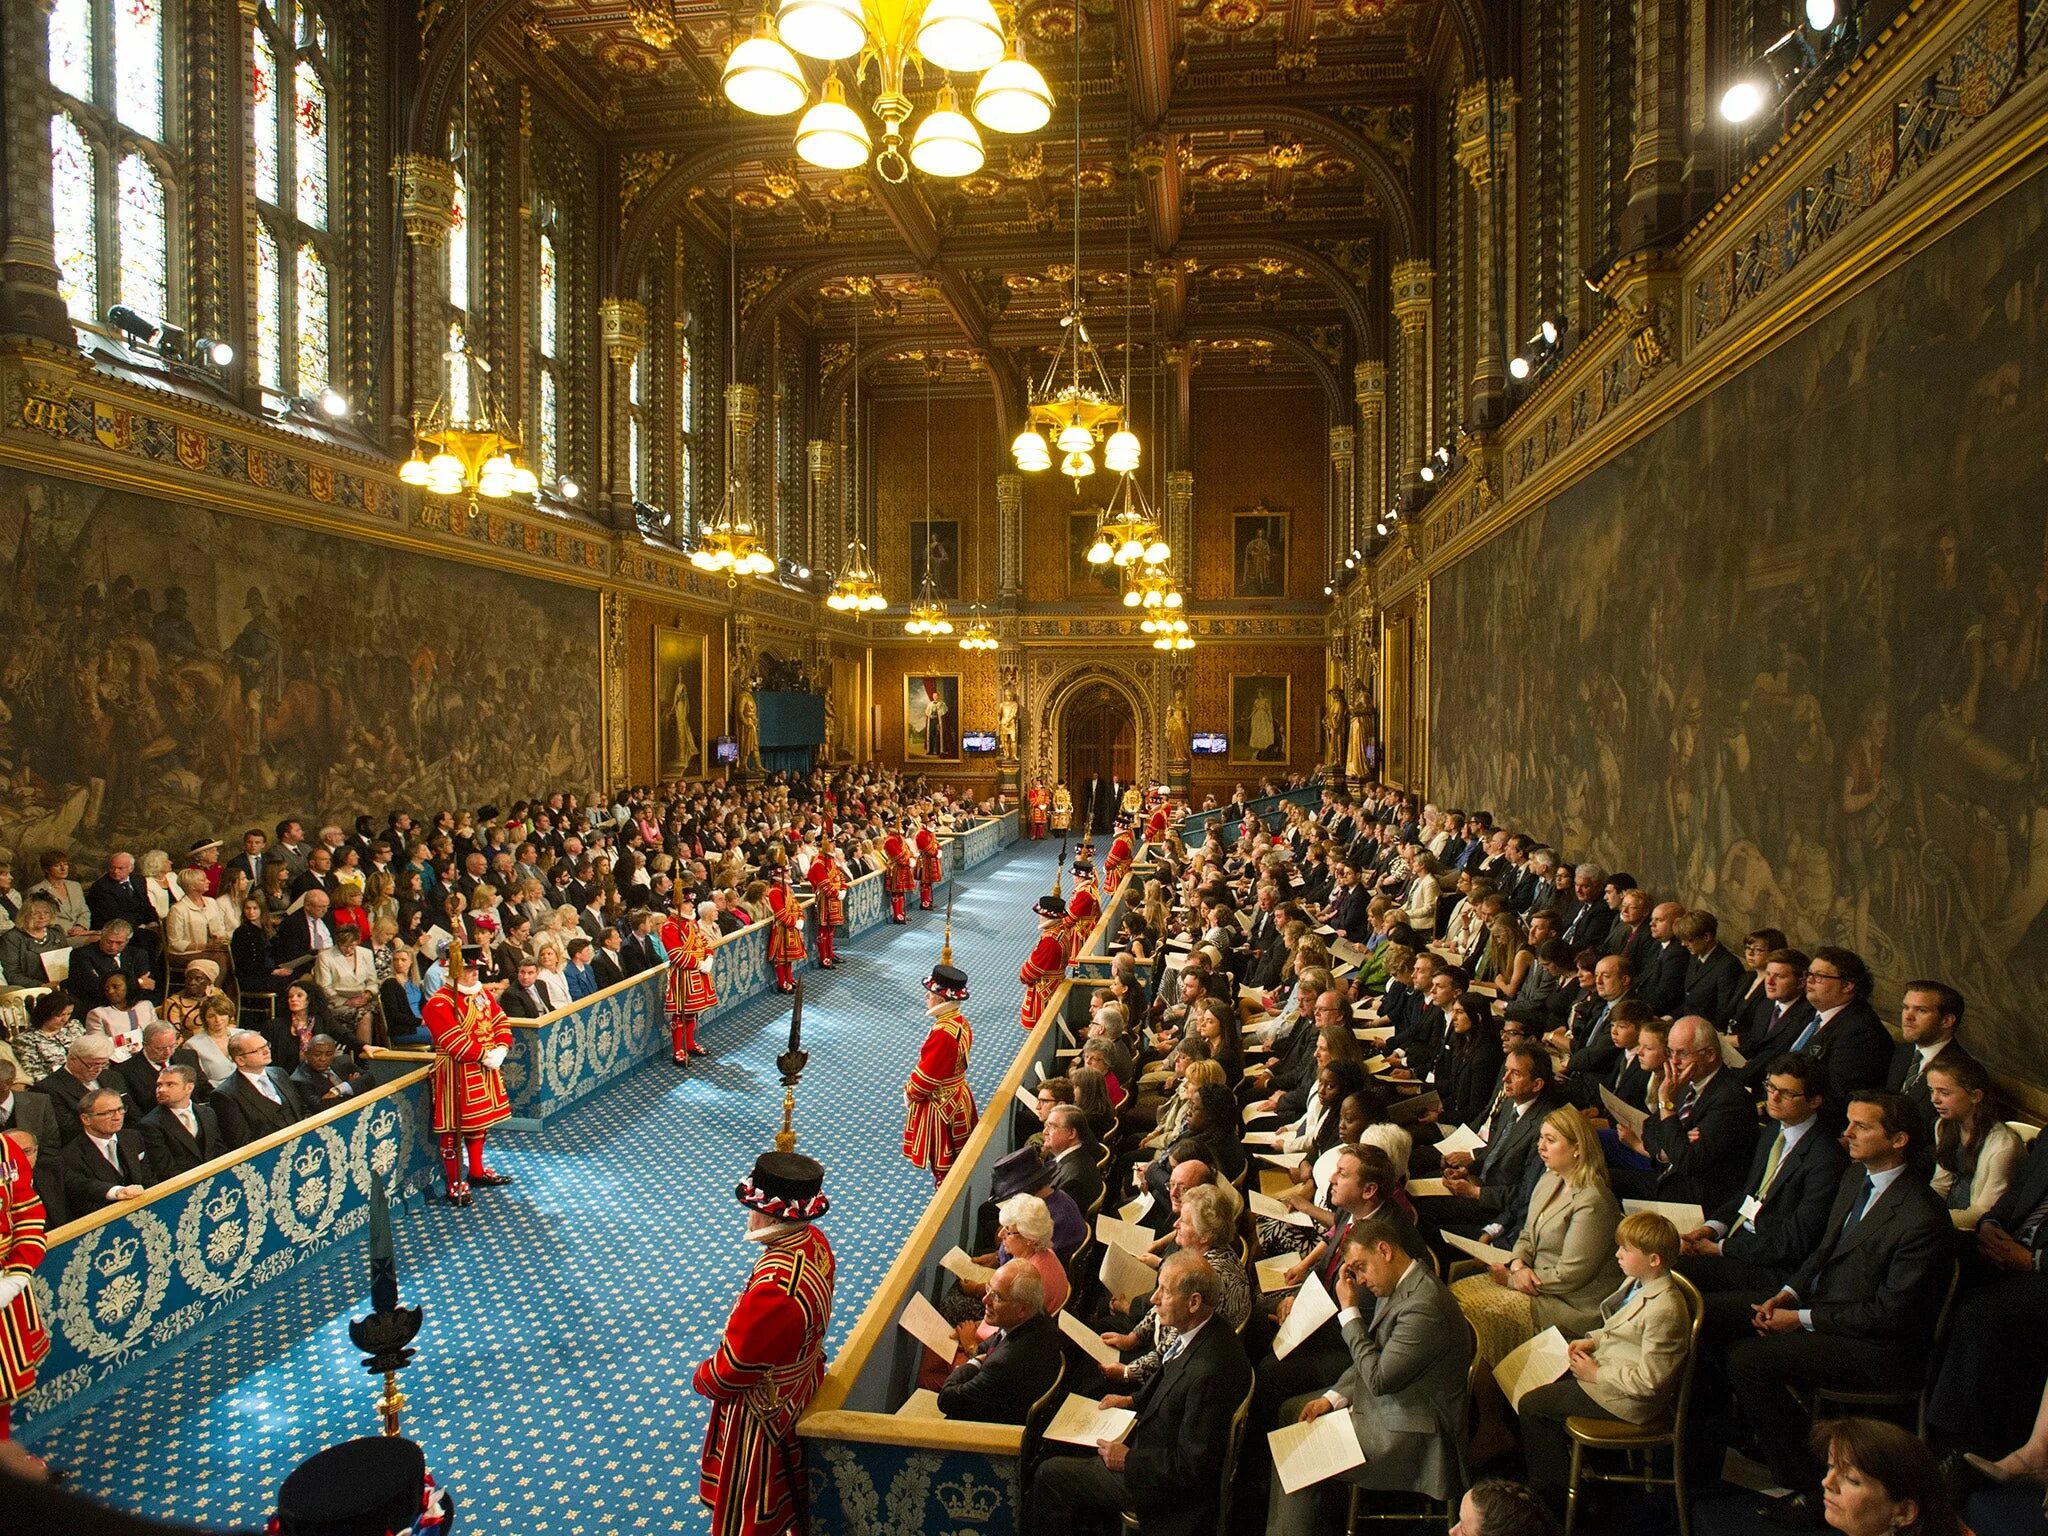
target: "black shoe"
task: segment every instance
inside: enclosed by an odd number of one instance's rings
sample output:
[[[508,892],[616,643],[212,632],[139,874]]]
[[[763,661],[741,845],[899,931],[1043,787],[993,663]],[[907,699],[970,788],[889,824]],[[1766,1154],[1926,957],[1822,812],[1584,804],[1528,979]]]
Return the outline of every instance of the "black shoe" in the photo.
[[[473,1203],[470,1188],[467,1184],[459,1184],[450,1187],[447,1192],[446,1197],[448,1203],[453,1206],[460,1207],[468,1207]]]
[[[487,1169],[470,1174],[469,1183],[474,1186],[483,1187],[497,1187],[509,1185],[514,1182],[513,1176]]]
[[[677,1052],[672,1054],[672,1062],[677,1065],[682,1066],[688,1066],[689,1054],[686,1052]]]
[[[1809,1531],[1825,1529],[1825,1522],[1821,1500],[1811,1495],[1796,1493],[1766,1501],[1756,1509],[1757,1516],[1767,1522],[1782,1529]]]

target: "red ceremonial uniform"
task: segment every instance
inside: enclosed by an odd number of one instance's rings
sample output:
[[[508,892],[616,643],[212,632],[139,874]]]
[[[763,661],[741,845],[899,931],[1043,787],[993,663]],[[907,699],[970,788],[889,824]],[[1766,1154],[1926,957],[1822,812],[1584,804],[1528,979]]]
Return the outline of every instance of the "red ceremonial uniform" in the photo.
[[[893,895],[901,895],[910,889],[912,882],[911,850],[901,834],[891,832],[883,841],[882,850],[887,863],[884,873],[885,891]]]
[[[495,1047],[509,1047],[513,1040],[509,1021],[487,989],[464,995],[451,981],[427,999],[422,1012],[436,1052],[432,1078],[434,1092],[432,1129],[436,1135],[478,1136],[512,1114],[501,1071],[483,1064],[483,1055]]]
[[[1078,957],[1101,911],[1100,895],[1093,883],[1082,883],[1077,885],[1068,903],[1067,936],[1067,955],[1070,962]]]
[[[1043,932],[1020,970],[1020,980],[1027,987],[1020,1021],[1027,1032],[1036,1027],[1046,1005],[1062,979],[1067,961],[1067,950],[1058,930],[1054,928]]]
[[[801,906],[780,885],[770,890],[767,899],[772,911],[767,942],[767,955],[771,963],[792,964],[806,958],[807,952],[802,929],[803,916]]]
[[[821,927],[837,927],[844,923],[844,898],[847,882],[844,872],[832,861],[821,856],[814,859],[807,873],[807,879],[815,894],[816,909]]]
[[[747,1286],[733,1308],[716,1353],[695,1369],[693,1389],[713,1402],[702,1455],[700,1496],[711,1509],[714,1536],[778,1536],[803,1524],[807,1489],[796,1423],[816,1392],[825,1371],[824,1344],[833,1298],[834,1258],[825,1235],[807,1222],[771,1240],[756,1261]]]
[[[1168,826],[1168,817],[1166,807],[1161,805],[1155,808],[1148,820],[1145,836],[1146,842],[1153,844],[1163,843]]]
[[[0,1276],[31,1276],[44,1257],[46,1210],[35,1190],[27,1153],[7,1137],[0,1136]],[[9,1407],[31,1390],[38,1367],[52,1347],[32,1282],[0,1310],[0,1440],[7,1437]],[[52,1146],[43,1155],[55,1157],[57,1149]]]
[[[1115,891],[1127,873],[1134,859],[1135,853],[1130,832],[1119,831],[1111,844],[1105,863],[1105,883],[1107,890]]]
[[[712,957],[711,945],[700,924],[691,918],[678,922],[671,917],[661,925],[661,942],[669,957],[669,974],[666,990],[666,1007],[671,1016],[701,1013],[715,1006],[717,1001],[713,976],[703,963]]]
[[[915,836],[916,856],[916,879],[921,886],[928,887],[942,879],[943,871],[937,836],[929,826],[919,829]]]
[[[943,1178],[975,1125],[976,1107],[965,1078],[973,1037],[969,1021],[956,1011],[934,1020],[905,1089],[907,1115],[903,1138],[903,1153],[913,1164]]]
[[[1049,819],[1050,795],[1042,785],[1034,785],[1027,793],[1029,835],[1034,839],[1043,839]]]

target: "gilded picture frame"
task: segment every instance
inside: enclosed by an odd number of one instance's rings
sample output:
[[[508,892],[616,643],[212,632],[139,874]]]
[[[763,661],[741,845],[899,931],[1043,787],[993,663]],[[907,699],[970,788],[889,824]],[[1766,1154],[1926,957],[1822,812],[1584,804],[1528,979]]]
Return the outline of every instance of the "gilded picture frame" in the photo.
[[[1289,763],[1291,718],[1291,674],[1232,674],[1230,678],[1230,720],[1229,763],[1278,767]]]
[[[956,674],[931,674],[910,672],[904,675],[903,755],[905,762],[956,762],[961,760],[960,721],[960,676]]]
[[[706,773],[706,640],[703,634],[674,627],[656,627],[653,632],[652,703],[651,717],[654,724],[656,777],[665,781],[700,778]]]

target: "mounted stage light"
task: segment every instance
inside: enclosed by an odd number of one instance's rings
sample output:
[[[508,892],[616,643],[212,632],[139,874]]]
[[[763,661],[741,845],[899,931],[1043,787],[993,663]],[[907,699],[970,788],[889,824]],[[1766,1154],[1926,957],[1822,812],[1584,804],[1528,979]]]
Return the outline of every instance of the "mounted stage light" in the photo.
[[[106,322],[118,329],[133,342],[146,345],[154,340],[162,328],[161,323],[147,318],[126,305],[117,304],[107,309]]]
[[[1753,120],[1775,102],[1782,101],[1818,64],[1814,48],[1803,30],[1794,28],[1772,44],[1757,63],[1737,77],[1721,97],[1720,110],[1725,120],[1740,125]]]

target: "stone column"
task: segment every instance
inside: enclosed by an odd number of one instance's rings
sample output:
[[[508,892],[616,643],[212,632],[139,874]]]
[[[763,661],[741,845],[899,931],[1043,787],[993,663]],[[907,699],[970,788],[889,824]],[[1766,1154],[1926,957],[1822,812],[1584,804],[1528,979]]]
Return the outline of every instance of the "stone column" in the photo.
[[[0,72],[4,72],[4,120],[0,120],[0,171],[7,190],[0,211],[5,223],[4,242],[0,242],[0,333],[32,337],[69,348],[77,342],[59,287],[53,247],[49,126],[52,98],[48,86],[48,22],[52,0],[31,0],[0,7]]]
[[[1460,91],[1457,104],[1458,162],[1473,182],[1477,262],[1477,352],[1473,382],[1475,415],[1480,426],[1494,425],[1505,415],[1506,361],[1503,346],[1513,347],[1513,313],[1505,310],[1515,268],[1509,235],[1513,201],[1513,109],[1517,101],[1509,81],[1479,82]]]
[[[1361,543],[1355,480],[1356,433],[1353,427],[1345,425],[1328,429],[1328,448],[1332,469],[1331,491],[1332,497],[1331,522],[1336,541],[1334,552],[1339,559]]]
[[[1623,248],[1630,251],[1665,242],[1678,234],[1685,218],[1684,95],[1685,52],[1681,44],[1685,0],[1639,0],[1635,36],[1635,130],[1627,176],[1629,197],[1620,222]]]
[[[804,563],[815,571],[829,564],[840,566],[847,535],[838,511],[835,482],[839,463],[838,443],[824,439],[812,439],[806,443],[806,457],[810,491],[806,518]]]
[[[631,369],[645,346],[646,310],[638,300],[613,296],[600,300],[599,313],[605,362],[598,414],[598,462],[602,467],[613,528],[624,530],[635,527],[633,500],[637,499],[631,471],[629,410]],[[672,538],[680,525],[671,512],[670,533]],[[654,444],[643,441],[643,452],[652,453]]]
[[[996,492],[998,528],[997,602],[1003,606],[1014,606],[1021,597],[1023,555],[1022,512],[1024,476],[1017,472],[1003,472],[996,477]]]
[[[736,511],[742,519],[754,524],[757,538],[767,539],[754,512],[755,499],[751,482],[751,442],[753,430],[759,416],[761,397],[759,387],[747,382],[728,382],[724,392],[726,439],[726,465],[727,483],[735,487]]]
[[[1192,528],[1193,471],[1185,469],[1170,470],[1166,477],[1165,530],[1171,552],[1170,559],[1176,587],[1183,593],[1184,603],[1192,598],[1191,536]]]
[[[446,344],[441,318],[447,293],[447,275],[442,256],[453,227],[455,172],[451,162],[432,155],[407,153],[394,158],[392,173],[406,247],[394,255],[403,263],[404,281],[394,285],[400,311],[393,316],[393,332],[405,350],[396,361],[397,388],[393,389],[393,437],[408,437],[413,416],[424,417],[446,393],[449,366],[444,359]],[[481,338],[471,333],[467,343],[475,347]]]
[[[1358,414],[1359,525],[1361,534],[1383,517],[1388,501],[1385,432],[1386,367],[1383,362],[1369,361],[1354,365],[1354,396]]]
[[[1426,260],[1409,259],[1396,263],[1391,272],[1392,304],[1398,328],[1398,465],[1400,486],[1405,489],[1419,484],[1418,472],[1429,451],[1430,434],[1434,429],[1433,370],[1433,269]]]

